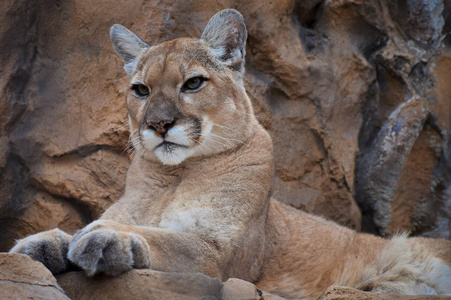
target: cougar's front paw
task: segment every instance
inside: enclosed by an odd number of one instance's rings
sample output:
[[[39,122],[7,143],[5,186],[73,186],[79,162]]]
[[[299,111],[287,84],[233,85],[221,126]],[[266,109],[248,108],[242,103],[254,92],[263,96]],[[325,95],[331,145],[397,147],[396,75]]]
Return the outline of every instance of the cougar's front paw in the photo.
[[[140,235],[127,232],[122,232],[111,229],[99,229],[91,231],[83,230],[75,235],[70,245],[68,255],[68,259],[86,271],[88,277],[98,273],[103,273],[114,276],[118,275],[133,268],[150,268],[150,253],[148,244],[144,238]]]
[[[10,253],[20,253],[25,254],[42,263],[54,274],[64,272],[68,267],[68,263],[67,255],[70,241],[72,237],[59,229],[52,230],[32,235],[18,241],[16,245],[10,250]]]

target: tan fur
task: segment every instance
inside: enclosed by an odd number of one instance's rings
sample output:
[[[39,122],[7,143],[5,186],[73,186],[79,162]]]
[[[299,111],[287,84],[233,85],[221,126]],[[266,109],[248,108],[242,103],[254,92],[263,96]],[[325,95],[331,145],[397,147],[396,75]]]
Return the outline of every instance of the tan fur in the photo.
[[[387,240],[366,234],[360,234],[319,217],[295,210],[270,198],[273,175],[273,154],[271,138],[256,119],[242,82],[246,31],[241,15],[233,10],[225,10],[214,16],[200,39],[183,38],[150,47],[121,25],[114,25],[111,33],[116,52],[122,57],[133,88],[127,89],[126,94],[132,143],[136,152],[128,173],[125,192],[122,198],[107,210],[102,217],[71,237],[58,230],[41,233],[20,241],[11,251],[25,253],[44,262],[55,273],[67,267],[67,257],[90,275],[102,272],[115,275],[132,268],[151,268],[156,270],[182,272],[200,272],[224,280],[234,276],[253,282],[261,289],[287,297],[315,299],[330,285],[345,285],[375,292],[387,292],[403,294],[451,294],[450,242],[442,240],[412,239],[400,236]],[[188,91],[184,88],[188,80],[199,75],[207,79],[198,90]],[[149,95],[140,96],[134,91],[139,83],[149,88]],[[42,249],[47,249],[60,260],[50,259]],[[56,245],[69,245],[68,249],[52,250]],[[178,144],[160,144],[165,140]]]

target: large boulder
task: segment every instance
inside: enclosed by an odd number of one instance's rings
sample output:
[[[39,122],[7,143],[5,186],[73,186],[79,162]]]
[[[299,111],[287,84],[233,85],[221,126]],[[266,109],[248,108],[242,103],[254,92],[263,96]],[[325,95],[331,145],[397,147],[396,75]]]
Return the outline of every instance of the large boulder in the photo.
[[[12,254],[0,253],[0,294],[2,299],[40,299],[45,300],[49,299],[60,300],[70,300],[65,294],[63,290],[58,284],[56,280],[48,269],[42,264],[25,255],[19,254]]]

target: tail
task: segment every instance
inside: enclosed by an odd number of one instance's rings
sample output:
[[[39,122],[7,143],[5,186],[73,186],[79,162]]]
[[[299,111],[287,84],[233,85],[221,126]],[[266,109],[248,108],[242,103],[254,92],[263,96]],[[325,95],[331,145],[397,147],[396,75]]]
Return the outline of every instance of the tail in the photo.
[[[393,237],[387,244],[383,251],[377,258],[375,262],[365,268],[362,278],[355,288],[376,293],[388,293],[406,295],[419,295],[423,294],[434,295],[451,295],[451,267],[448,255],[451,251],[451,242],[446,240],[439,240],[420,238],[407,238],[407,234],[400,234]]]

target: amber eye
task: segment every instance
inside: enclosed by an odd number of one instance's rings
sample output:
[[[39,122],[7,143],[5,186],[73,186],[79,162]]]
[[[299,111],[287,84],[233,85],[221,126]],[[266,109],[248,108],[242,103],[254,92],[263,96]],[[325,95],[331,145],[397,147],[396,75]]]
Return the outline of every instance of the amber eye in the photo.
[[[182,87],[182,91],[191,90],[195,90],[199,88],[205,80],[205,78],[201,77],[195,77],[188,79]]]
[[[148,95],[149,93],[149,88],[142,84],[136,84],[138,85],[133,85],[132,88],[136,93],[139,96],[143,97]]]

